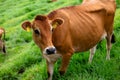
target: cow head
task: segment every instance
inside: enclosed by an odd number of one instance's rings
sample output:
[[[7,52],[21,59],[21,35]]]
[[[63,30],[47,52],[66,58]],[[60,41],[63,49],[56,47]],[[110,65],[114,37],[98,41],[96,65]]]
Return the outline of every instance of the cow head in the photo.
[[[23,22],[22,24],[22,28],[27,31],[29,31],[31,28],[33,31],[33,39],[36,44],[40,47],[43,53],[43,54],[47,54],[47,55],[56,53],[56,49],[53,44],[52,41],[52,27],[47,17],[48,16],[37,15],[33,21],[32,23],[28,21]],[[54,20],[52,24],[54,25],[55,22]],[[57,21],[60,22],[60,20],[55,21],[57,22]]]

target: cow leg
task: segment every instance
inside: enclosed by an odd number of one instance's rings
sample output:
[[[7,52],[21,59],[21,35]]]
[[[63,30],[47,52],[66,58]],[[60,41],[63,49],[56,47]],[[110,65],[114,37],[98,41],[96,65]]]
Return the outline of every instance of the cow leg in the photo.
[[[5,55],[6,53],[6,51],[5,44],[3,44],[3,51]]]
[[[89,63],[91,63],[96,50],[96,46],[94,46],[94,47],[90,49],[90,54],[89,59]]]
[[[107,45],[106,46],[107,50],[107,54],[106,59],[109,60],[110,60],[110,51],[112,43],[111,45],[111,39],[112,35],[107,35],[106,39],[107,41]]]
[[[47,68],[48,80],[52,80],[53,74],[53,70],[54,72],[53,68],[54,70],[54,63],[56,62],[50,62],[46,60],[47,64]]]
[[[64,54],[62,57],[62,62],[61,66],[59,70],[60,75],[63,75],[65,73],[69,63],[70,59],[72,55],[70,54]]]

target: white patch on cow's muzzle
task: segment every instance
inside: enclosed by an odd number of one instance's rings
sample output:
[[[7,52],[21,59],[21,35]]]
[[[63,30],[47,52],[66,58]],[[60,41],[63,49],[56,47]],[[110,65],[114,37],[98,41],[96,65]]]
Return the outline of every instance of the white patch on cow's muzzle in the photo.
[[[57,59],[61,57],[61,54],[58,54],[56,48],[53,46],[48,46],[50,47],[46,47],[43,52],[43,57],[49,62],[53,62],[57,60]],[[55,49],[54,53],[52,54],[48,54],[47,51],[49,49]]]

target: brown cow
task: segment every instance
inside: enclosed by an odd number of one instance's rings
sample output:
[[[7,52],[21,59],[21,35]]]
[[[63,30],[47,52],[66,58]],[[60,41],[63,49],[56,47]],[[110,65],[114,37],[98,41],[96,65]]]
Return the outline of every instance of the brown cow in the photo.
[[[6,53],[5,44],[4,40],[5,38],[5,32],[4,28],[0,28],[0,51],[4,52],[5,53]],[[4,33],[4,38],[2,41],[2,36]]]
[[[47,69],[49,78],[47,79],[52,80],[53,70],[54,63],[55,63],[60,56],[62,59],[62,63],[60,69],[60,74],[66,73],[65,72],[69,63],[69,61],[74,52],[83,52],[88,50],[91,49],[91,51],[89,61],[90,63],[92,60],[92,59],[95,49],[95,47],[105,36],[107,40],[107,59],[110,59],[110,55],[111,43],[113,32],[113,23],[115,11],[115,2],[113,1],[106,2],[108,1],[100,2],[99,0],[97,1],[93,1],[93,3],[85,3],[80,5],[62,8],[54,11],[47,15],[48,16],[37,15],[32,23],[28,21],[26,21],[23,23],[22,24],[22,28],[25,30],[29,30],[30,27],[33,31],[33,39],[35,43],[39,46],[42,52],[42,54],[46,60],[47,64]]]

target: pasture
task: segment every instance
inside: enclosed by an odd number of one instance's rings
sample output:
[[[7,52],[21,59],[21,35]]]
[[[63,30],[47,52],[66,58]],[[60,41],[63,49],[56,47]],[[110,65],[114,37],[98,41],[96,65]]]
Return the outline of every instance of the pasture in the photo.
[[[40,49],[35,45],[32,39],[32,32],[33,31],[29,32],[24,31],[21,27],[21,23],[26,20],[28,20],[32,21],[36,14],[47,14],[51,11],[65,6],[75,5],[80,4],[82,0],[59,0],[55,2],[51,2],[50,0],[0,0],[0,26],[5,28],[6,32],[6,36],[5,41],[6,39],[6,45],[7,55],[3,55],[0,51],[0,80],[46,80],[47,77],[46,64],[45,60],[41,55]],[[88,64],[89,51],[76,54],[71,58],[69,66],[67,71],[65,75],[64,76],[60,76],[58,72],[58,69],[60,65],[61,61],[60,58],[55,65],[53,79],[56,80],[120,80],[120,0],[116,0],[117,4],[117,8],[114,21],[114,31],[116,38],[116,43],[113,44],[111,51],[111,60],[109,61],[106,60],[106,44],[105,46],[106,41],[104,40],[99,44],[98,44],[95,56],[94,56],[92,64]]]

